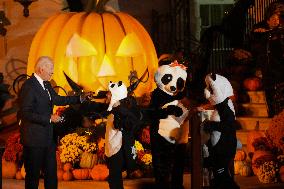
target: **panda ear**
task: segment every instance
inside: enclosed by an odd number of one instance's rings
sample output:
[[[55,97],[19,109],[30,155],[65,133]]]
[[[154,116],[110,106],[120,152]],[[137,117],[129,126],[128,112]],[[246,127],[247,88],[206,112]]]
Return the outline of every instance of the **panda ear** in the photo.
[[[118,86],[121,86],[122,85],[122,81],[119,81],[118,84]]]
[[[211,77],[214,82],[216,79],[216,74],[215,73],[211,73]]]

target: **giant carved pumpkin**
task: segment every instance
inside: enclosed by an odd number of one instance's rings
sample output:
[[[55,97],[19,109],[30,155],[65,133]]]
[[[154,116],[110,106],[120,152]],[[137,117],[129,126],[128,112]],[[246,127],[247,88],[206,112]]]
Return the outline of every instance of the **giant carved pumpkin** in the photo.
[[[33,39],[29,54],[27,70],[27,75],[33,73],[34,65],[38,57],[45,55],[52,57],[55,63],[53,79],[56,84],[68,90],[70,90],[63,71],[74,81],[88,90],[94,91],[105,90],[109,81],[116,81],[121,80],[129,86],[130,82],[128,78],[131,71],[136,71],[137,78],[141,77],[147,68],[149,72],[149,79],[143,78],[145,82],[141,82],[134,94],[140,96],[146,92],[151,91],[155,86],[153,76],[158,64],[156,52],[151,38],[141,24],[131,16],[125,13],[110,13],[83,12],[79,13],[60,13],[49,18],[41,27]]]

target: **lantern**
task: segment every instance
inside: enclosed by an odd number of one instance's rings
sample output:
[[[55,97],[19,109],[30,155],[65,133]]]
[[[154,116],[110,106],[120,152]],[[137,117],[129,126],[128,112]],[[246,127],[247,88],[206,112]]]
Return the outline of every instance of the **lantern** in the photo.
[[[106,90],[109,81],[122,81],[129,87],[134,76],[139,79],[148,68],[148,74],[143,80],[146,82],[141,82],[135,92],[135,96],[141,96],[145,93],[151,91],[155,88],[154,77],[154,73],[158,66],[157,55],[151,38],[141,24],[131,16],[125,13],[110,13],[82,12],[80,13],[61,13],[53,16],[44,23],[34,37],[29,54],[27,72],[29,75],[33,72],[34,65],[38,57],[43,56],[50,56],[54,61],[54,72],[53,79],[56,84],[67,90],[71,90],[67,82],[63,72],[64,72],[74,81],[86,90],[98,92],[100,90]]]

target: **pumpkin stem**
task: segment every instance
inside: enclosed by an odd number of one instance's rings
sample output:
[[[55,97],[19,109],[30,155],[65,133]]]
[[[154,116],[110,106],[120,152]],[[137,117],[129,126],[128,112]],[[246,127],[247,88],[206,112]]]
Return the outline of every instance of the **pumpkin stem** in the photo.
[[[88,0],[85,10],[86,12],[90,12],[94,11],[98,13],[102,13],[104,12],[104,8],[107,3],[110,0]]]
[[[259,119],[256,123],[255,130],[258,131],[259,129]]]

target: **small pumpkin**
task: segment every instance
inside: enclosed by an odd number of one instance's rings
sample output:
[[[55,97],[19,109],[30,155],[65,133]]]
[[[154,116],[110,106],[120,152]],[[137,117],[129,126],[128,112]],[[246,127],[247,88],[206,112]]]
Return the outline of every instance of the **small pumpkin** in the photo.
[[[234,161],[234,172],[235,174],[239,174],[242,167],[245,165],[243,161]]]
[[[63,177],[62,175],[64,181],[71,181],[73,179],[73,175],[71,171],[67,171],[63,173]]]
[[[10,179],[15,178],[16,173],[17,171],[17,167],[16,163],[11,161],[7,161],[3,159],[2,160],[2,178],[5,178]]]
[[[243,176],[250,176],[252,172],[251,167],[249,165],[245,164],[243,165],[245,166],[242,166],[239,172],[240,175]]]
[[[21,180],[25,178],[23,177],[20,170],[18,170],[16,174],[16,178],[17,180]]]
[[[243,84],[244,84],[245,89],[249,90],[250,91],[255,91],[260,89],[262,85],[261,80],[260,78],[256,77],[253,77],[245,79]]]
[[[58,169],[57,171],[57,175],[58,181],[62,181],[63,180],[63,176],[64,172],[62,169]]]
[[[63,165],[63,169],[65,172],[68,171],[72,170],[73,167],[71,163],[66,163]]]
[[[89,169],[74,169],[72,172],[75,179],[81,180],[85,180],[89,178]]]
[[[98,159],[96,154],[94,154],[87,152],[83,152],[82,157],[81,155],[80,166],[82,168],[93,168],[95,164],[96,166]]]
[[[246,159],[246,154],[244,150],[237,150],[234,160],[237,161],[242,161]]]
[[[109,170],[106,165],[102,164],[97,164],[97,166],[96,164],[90,172],[91,177],[93,180],[100,181],[106,180],[109,175]]]

